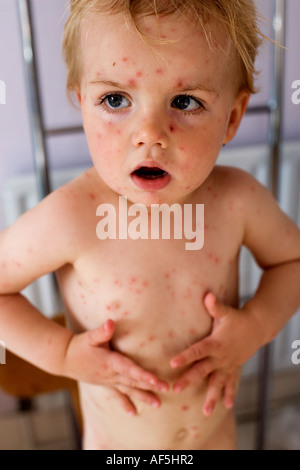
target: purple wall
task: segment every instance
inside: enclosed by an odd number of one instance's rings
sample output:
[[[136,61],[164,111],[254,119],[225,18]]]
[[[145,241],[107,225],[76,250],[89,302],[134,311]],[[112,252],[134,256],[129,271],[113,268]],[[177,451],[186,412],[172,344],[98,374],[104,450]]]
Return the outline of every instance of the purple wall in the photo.
[[[33,171],[33,162],[24,79],[21,45],[18,21],[16,0],[0,0],[0,79],[6,83],[6,105],[0,104],[0,189],[7,176]],[[47,128],[69,125],[78,125],[81,121],[79,111],[73,109],[66,98],[65,87],[65,72],[60,46],[67,2],[63,0],[32,0],[33,8],[40,82],[42,94],[44,120]],[[285,73],[284,140],[300,140],[300,105],[293,105],[291,101],[292,91],[291,87],[293,80],[300,80],[300,57],[299,53],[300,37],[299,30],[300,0],[288,0],[287,5],[287,33],[285,59]],[[84,136],[72,136],[48,139],[50,168],[58,168],[89,164],[89,156]],[[268,130],[268,119],[264,116],[248,116],[244,120],[234,145],[258,144],[266,141]],[[253,98],[253,103],[259,104],[266,103],[269,95],[269,84],[271,80],[271,61],[273,45],[265,44],[258,61],[258,68],[263,70],[259,79],[260,93]],[[273,0],[256,1],[264,16],[271,19]],[[271,22],[264,27],[264,32],[269,36],[271,29]],[[0,229],[4,226],[3,215],[0,207]]]

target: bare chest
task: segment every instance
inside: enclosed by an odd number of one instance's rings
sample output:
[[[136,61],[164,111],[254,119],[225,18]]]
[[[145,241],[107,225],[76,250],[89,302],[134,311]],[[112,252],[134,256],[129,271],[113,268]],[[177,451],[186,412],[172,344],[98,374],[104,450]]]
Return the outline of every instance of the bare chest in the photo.
[[[208,290],[212,290],[223,300],[232,304],[236,302],[237,292],[237,262],[230,255],[222,256],[220,250],[214,249],[209,242],[199,251],[186,251],[182,240],[134,240],[109,240],[93,247],[72,266],[65,267],[61,271],[59,277],[69,324],[72,330],[78,332],[95,328],[111,317],[116,323],[116,331],[113,341],[114,348],[128,355],[141,364],[154,370],[154,365],[164,357],[167,364],[173,356],[209,333],[211,326],[211,320],[203,305],[203,296]]]

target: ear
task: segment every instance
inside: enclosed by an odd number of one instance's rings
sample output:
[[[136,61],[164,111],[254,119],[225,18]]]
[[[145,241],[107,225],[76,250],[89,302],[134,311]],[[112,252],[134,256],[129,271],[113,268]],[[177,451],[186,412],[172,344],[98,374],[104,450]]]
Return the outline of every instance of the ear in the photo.
[[[245,113],[249,101],[250,95],[248,91],[242,90],[238,94],[234,100],[229,118],[228,124],[224,140],[224,145],[231,141],[234,137],[239,127],[241,121]]]
[[[78,92],[76,92],[76,95],[79,105],[81,105],[81,94]]]
[[[82,97],[81,96],[80,88],[76,86],[74,89],[75,94],[77,98],[79,106],[81,106]]]

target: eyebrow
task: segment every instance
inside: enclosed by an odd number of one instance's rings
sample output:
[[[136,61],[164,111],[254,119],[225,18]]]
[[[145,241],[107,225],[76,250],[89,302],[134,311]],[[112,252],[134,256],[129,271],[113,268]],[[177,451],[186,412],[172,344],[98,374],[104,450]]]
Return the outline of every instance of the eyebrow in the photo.
[[[109,80],[95,80],[90,82],[89,81],[89,85],[102,85],[111,86],[118,89],[132,89],[136,88],[136,84],[134,79],[133,81],[126,84],[121,84],[117,82]],[[183,89],[180,85],[176,89],[181,92],[186,92],[190,91],[199,90],[209,93],[213,94],[218,95],[218,93],[214,88],[210,88],[202,85],[202,84],[194,83],[196,84],[186,84]]]

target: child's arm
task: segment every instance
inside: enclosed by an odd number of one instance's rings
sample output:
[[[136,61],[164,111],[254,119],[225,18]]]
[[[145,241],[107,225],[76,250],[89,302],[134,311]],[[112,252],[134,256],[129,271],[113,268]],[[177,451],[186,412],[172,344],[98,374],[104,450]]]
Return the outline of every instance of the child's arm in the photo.
[[[206,401],[204,407],[213,408],[215,401],[214,397],[219,397],[221,388],[226,384],[226,373],[229,378],[229,382],[225,399],[229,408],[234,397],[236,369],[251,357],[259,348],[273,339],[287,322],[299,307],[300,301],[299,281],[300,277],[300,232],[296,225],[284,214],[280,210],[273,197],[261,186],[249,176],[239,171],[241,180],[245,189],[239,188],[244,211],[244,243],[252,252],[258,263],[264,270],[258,289],[254,297],[239,310],[223,304],[217,300],[213,293],[208,293],[203,300],[208,313],[214,318],[213,328],[211,334],[203,340],[193,345],[171,361],[171,367],[180,367],[184,365],[193,364],[189,370],[174,384],[174,389],[178,391],[182,390],[199,379],[212,373],[209,394],[214,399]]]
[[[53,322],[44,316],[23,296],[19,292],[39,277],[76,260],[78,238],[85,235],[80,233],[80,226],[76,232],[72,216],[74,209],[67,199],[63,200],[58,194],[52,194],[33,209],[25,214],[13,225],[0,233],[0,339],[4,341],[8,349],[47,372],[114,388],[122,406],[130,413],[135,414],[135,408],[129,397],[137,398],[155,406],[160,406],[159,398],[152,391],[165,390],[167,385],[159,381],[153,374],[146,371],[121,354],[109,349],[109,343],[114,333],[114,322],[109,321],[95,330],[75,335],[69,330]],[[55,244],[52,242],[55,232]]]

